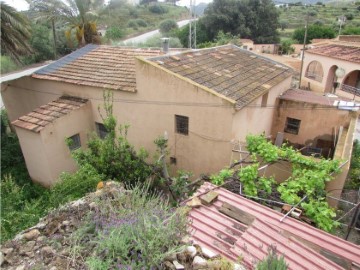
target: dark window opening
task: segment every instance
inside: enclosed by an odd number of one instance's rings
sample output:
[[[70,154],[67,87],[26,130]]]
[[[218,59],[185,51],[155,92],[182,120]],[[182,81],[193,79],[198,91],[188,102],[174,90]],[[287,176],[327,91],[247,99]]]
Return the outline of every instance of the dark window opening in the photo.
[[[170,157],[170,164],[172,164],[176,165],[177,161],[176,157]]]
[[[105,124],[99,123],[96,122],[95,125],[96,125],[96,129],[98,136],[102,139],[104,139],[108,133],[108,132],[105,126],[103,125]]]
[[[68,146],[71,151],[75,150],[81,147],[81,143],[79,134],[76,134],[68,138]]]
[[[301,120],[287,117],[284,132],[295,134],[298,134],[300,126]]]
[[[184,135],[188,135],[189,129],[189,117],[177,115],[175,115],[175,127],[176,133],[182,134]]]

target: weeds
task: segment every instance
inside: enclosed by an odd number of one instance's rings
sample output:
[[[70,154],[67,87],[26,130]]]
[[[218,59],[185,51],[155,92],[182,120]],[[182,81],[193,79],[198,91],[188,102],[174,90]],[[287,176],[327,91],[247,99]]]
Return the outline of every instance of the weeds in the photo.
[[[91,241],[95,244],[92,252],[86,251],[88,256],[84,255],[86,265],[91,269],[157,269],[166,256],[177,251],[181,248],[179,241],[186,233],[186,218],[184,209],[174,209],[170,208],[169,204],[157,195],[150,193],[148,188],[136,186],[132,190],[121,193],[116,193],[112,198],[106,197],[99,200],[96,207],[89,216],[89,220],[83,226],[88,228],[94,226],[95,233]],[[84,237],[89,237],[85,230],[79,234],[73,248],[79,249],[78,247]]]

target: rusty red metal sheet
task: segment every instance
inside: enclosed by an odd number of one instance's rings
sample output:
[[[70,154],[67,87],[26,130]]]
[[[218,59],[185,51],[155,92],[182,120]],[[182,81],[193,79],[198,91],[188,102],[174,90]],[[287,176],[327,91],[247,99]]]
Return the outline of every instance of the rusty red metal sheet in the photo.
[[[351,243],[292,218],[288,217],[282,223],[280,220],[283,216],[282,214],[269,208],[222,188],[219,188],[207,182],[200,187],[195,195],[199,195],[209,190],[214,189],[219,195],[217,200],[210,206],[202,206],[192,209],[189,214],[190,226],[190,232],[194,242],[226,257],[234,261],[242,257],[242,262],[250,269],[260,260],[267,255],[267,248],[271,245],[275,245],[279,253],[284,255],[285,259],[289,266],[289,269],[321,269],[325,270],[336,269],[345,269],[322,254],[330,254],[334,257],[338,257],[343,263],[350,265],[353,263],[360,265],[360,247]],[[247,226],[242,223],[219,212],[224,203],[228,204],[256,218],[253,222]]]

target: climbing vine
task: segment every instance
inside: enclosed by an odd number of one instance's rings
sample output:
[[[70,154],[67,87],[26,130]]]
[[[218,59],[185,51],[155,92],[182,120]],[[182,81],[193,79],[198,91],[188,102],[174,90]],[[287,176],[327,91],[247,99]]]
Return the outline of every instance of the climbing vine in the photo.
[[[247,148],[251,156],[252,164],[241,168],[236,171],[232,171],[232,177],[236,176],[242,185],[244,194],[257,197],[260,190],[265,194],[269,194],[273,192],[278,192],[282,201],[289,204],[294,205],[299,203],[303,209],[305,214],[315,222],[316,226],[329,232],[339,224],[332,219],[336,216],[334,209],[330,208],[326,200],[325,184],[333,179],[333,175],[340,171],[339,167],[340,163],[338,160],[315,159],[310,157],[306,157],[291,147],[284,145],[280,147],[275,146],[262,135],[248,135],[246,139],[247,144]],[[277,184],[274,178],[261,177],[258,172],[260,164],[272,164],[280,161],[289,161],[292,165],[292,174],[287,180],[280,184]],[[219,184],[215,179],[221,178],[223,183],[227,179],[219,176],[225,173],[220,174],[211,178],[214,184]],[[301,200],[305,196],[307,197],[302,203]]]

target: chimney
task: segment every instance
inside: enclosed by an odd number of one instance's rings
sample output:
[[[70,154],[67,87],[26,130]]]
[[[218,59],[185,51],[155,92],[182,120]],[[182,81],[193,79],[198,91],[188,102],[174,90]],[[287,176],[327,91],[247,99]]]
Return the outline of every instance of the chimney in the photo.
[[[170,38],[161,38],[162,47],[162,51],[165,53],[167,53],[169,50],[169,42]]]

